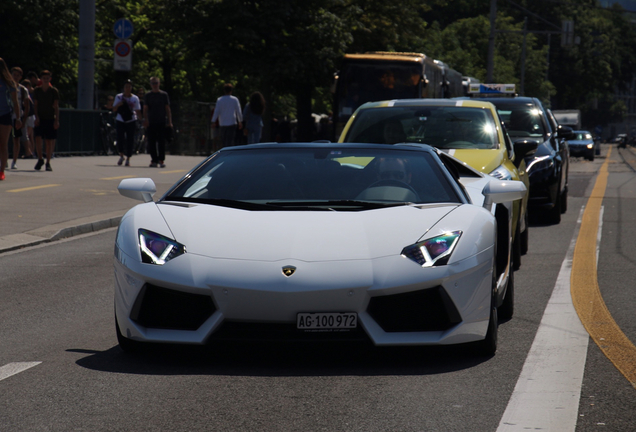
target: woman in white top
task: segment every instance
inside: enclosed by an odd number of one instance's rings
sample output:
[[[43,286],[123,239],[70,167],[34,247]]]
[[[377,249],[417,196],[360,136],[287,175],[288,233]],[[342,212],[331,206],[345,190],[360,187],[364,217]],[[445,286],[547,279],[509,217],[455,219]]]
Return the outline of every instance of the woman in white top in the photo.
[[[139,99],[132,91],[133,85],[131,80],[127,80],[123,89],[123,93],[116,95],[112,110],[117,113],[116,120],[117,142],[117,147],[120,157],[117,165],[122,165],[125,159],[125,165],[130,167],[130,156],[131,158],[136,128],[136,124],[141,107]]]

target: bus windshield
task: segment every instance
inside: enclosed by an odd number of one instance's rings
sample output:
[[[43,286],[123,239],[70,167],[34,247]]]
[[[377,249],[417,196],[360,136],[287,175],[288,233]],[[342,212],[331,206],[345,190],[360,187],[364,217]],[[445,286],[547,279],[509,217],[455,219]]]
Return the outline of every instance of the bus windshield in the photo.
[[[348,62],[343,65],[338,78],[338,98],[337,103],[338,109],[337,118],[345,120],[363,103],[391,99],[399,99],[420,98],[422,74],[422,64],[394,62],[387,63],[359,62]]]

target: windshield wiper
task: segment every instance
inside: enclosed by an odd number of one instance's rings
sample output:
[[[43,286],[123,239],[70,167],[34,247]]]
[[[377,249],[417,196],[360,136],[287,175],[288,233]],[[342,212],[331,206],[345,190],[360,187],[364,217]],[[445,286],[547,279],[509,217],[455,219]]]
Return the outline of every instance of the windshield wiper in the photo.
[[[248,210],[272,210],[276,208],[275,206],[267,204],[227,199],[217,199],[185,197],[178,197],[168,196],[164,201],[184,202],[213,205],[232,208]]]
[[[268,205],[289,208],[297,207],[302,208],[326,208],[330,209],[337,207],[373,209],[391,207],[412,204],[407,202],[385,202],[371,201],[349,200],[317,200],[315,201],[274,201],[265,203]]]

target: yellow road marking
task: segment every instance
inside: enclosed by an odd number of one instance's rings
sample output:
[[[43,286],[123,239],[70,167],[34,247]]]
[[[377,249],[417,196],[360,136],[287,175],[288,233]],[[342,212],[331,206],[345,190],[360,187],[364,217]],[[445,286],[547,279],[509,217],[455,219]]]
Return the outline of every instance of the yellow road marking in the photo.
[[[81,189],[82,192],[86,192],[91,193],[98,196],[106,195],[111,194],[115,194],[117,193],[116,190],[106,190],[86,189]]]
[[[130,178],[134,178],[136,176],[132,175],[125,175],[127,176],[110,177],[104,178],[99,179],[101,180],[114,180]]]
[[[598,284],[596,260],[596,242],[598,231],[601,206],[607,185],[609,160],[612,148],[610,147],[605,161],[601,168],[591,195],[586,205],[574,253],[571,276],[571,293],[574,306],[584,326],[594,341],[606,356],[636,389],[636,348],[615,322],[602,298]]]
[[[173,170],[171,171],[160,171],[161,174],[166,174],[175,173],[186,172],[186,170]]]
[[[16,189],[11,190],[7,190],[7,192],[11,192],[14,193],[28,191],[41,189],[53,187],[62,186],[59,184],[47,184],[49,185],[44,185],[31,187]]]

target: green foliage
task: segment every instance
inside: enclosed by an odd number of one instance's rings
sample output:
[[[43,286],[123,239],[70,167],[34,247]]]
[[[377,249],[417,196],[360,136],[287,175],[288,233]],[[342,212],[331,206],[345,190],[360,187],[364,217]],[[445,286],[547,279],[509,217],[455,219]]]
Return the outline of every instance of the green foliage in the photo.
[[[32,70],[39,73],[46,68],[53,73],[52,83],[60,90],[63,102],[73,100],[76,93],[77,81],[78,33],[79,5],[78,0],[48,0],[44,2],[37,0],[23,0],[19,1],[0,1],[0,39],[2,43],[0,55],[10,67],[18,66],[22,68],[25,74]]]
[[[259,90],[265,94],[271,114],[306,117],[310,111],[325,112],[331,109],[330,83],[344,53],[382,50],[421,52],[443,61],[463,74],[486,80],[489,27],[489,3],[482,0],[405,0],[398,2],[371,0],[96,0],[95,53],[95,80],[102,102],[106,95],[120,91],[124,80],[130,78],[139,86],[147,87],[150,76],[158,76],[173,100],[215,101],[225,82],[235,83],[235,94],[245,103],[252,91]],[[494,63],[494,81],[521,84],[522,62],[525,66],[524,94],[538,97],[557,108],[578,108],[590,113],[604,109],[608,118],[620,118],[624,107],[614,101],[614,90],[631,81],[636,64],[636,31],[617,6],[614,10],[598,8],[594,0],[571,2],[538,2],[531,0],[519,0],[515,2],[498,2],[496,49]],[[53,72],[53,81],[62,93],[63,105],[74,105],[77,81],[79,0],[11,0],[0,2],[0,38],[3,42],[1,55],[10,66],[20,65],[25,71],[48,69]],[[120,17],[133,21],[133,69],[130,73],[113,71],[114,23]],[[559,30],[563,19],[572,19],[581,44],[566,48],[560,47],[560,35],[547,33]],[[527,22],[525,64],[522,60],[524,18]]]

